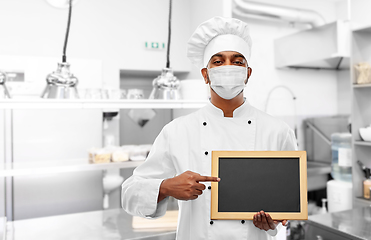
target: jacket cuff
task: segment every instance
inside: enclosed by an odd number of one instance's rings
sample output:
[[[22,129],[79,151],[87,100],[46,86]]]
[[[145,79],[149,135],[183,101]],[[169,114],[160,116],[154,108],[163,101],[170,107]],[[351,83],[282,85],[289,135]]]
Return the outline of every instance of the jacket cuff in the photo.
[[[266,231],[269,235],[274,236],[278,235],[276,234],[278,233],[277,228],[273,230],[270,229]]]
[[[141,192],[143,193],[143,199],[147,199],[147,201],[143,201],[146,205],[141,209],[143,209],[143,213],[141,214],[147,218],[158,218],[164,215],[165,215],[167,207],[168,200],[169,198],[167,197],[158,203],[157,203],[160,187],[161,184],[164,179],[149,179],[144,181],[143,180]]]

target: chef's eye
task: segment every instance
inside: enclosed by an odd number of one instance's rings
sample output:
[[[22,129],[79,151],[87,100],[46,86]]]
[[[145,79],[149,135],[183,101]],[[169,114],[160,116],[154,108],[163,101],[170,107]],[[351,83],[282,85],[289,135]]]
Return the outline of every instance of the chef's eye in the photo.
[[[234,64],[238,65],[242,65],[245,64],[241,61],[235,61]]]

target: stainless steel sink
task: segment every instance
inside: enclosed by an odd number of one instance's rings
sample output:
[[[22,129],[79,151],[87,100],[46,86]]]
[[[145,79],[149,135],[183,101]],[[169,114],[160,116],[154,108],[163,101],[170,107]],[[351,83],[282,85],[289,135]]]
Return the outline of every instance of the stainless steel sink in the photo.
[[[326,188],[326,184],[328,180],[328,175],[331,171],[331,164],[329,163],[318,162],[312,161],[308,161],[307,164],[307,185],[308,191],[318,190],[321,189]]]

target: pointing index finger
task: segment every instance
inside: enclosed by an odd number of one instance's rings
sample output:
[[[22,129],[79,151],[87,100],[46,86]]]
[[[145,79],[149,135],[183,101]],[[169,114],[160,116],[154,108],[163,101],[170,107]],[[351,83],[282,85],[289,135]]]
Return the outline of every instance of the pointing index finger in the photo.
[[[197,180],[199,182],[219,182],[220,180],[221,179],[217,177],[205,176],[199,176]]]

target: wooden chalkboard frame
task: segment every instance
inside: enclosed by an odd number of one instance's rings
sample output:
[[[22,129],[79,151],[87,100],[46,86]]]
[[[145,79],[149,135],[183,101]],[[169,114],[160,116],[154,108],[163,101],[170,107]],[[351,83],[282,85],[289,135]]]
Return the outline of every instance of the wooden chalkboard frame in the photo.
[[[250,158],[254,159],[258,158],[284,160],[282,159],[293,158],[299,159],[300,197],[300,212],[266,212],[275,220],[308,220],[307,199],[307,159],[305,151],[212,151],[212,176],[219,177],[219,158]],[[219,182],[211,182],[211,219],[215,220],[220,219],[226,220],[230,219],[239,220],[252,220],[254,215],[258,212],[219,212],[218,210]],[[262,176],[257,175],[257,178]]]

